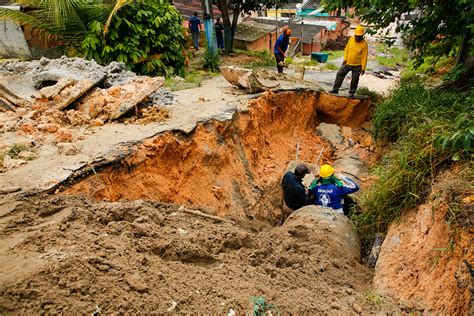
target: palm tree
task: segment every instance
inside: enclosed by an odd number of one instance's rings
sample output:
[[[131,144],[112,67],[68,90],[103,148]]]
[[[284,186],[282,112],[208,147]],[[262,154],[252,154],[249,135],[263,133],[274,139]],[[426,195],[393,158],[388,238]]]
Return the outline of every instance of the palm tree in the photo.
[[[0,19],[11,20],[22,26],[26,30],[49,41],[58,40],[79,40],[83,39],[87,31],[88,24],[93,21],[106,22],[104,33],[106,33],[113,17],[120,8],[134,1],[135,0],[30,0],[17,0],[16,2],[22,6],[23,12],[6,8],[0,8]]]

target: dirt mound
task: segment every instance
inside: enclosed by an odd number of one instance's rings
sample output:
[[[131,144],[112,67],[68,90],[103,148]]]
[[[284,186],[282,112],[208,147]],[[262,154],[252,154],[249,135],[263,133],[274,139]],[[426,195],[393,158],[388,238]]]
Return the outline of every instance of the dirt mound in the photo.
[[[392,224],[383,243],[375,271],[374,284],[377,290],[385,295],[390,296],[406,306],[427,312],[431,312],[462,315],[472,314],[473,285],[472,266],[474,259],[472,249],[472,231],[460,229],[458,233],[450,232],[446,219],[448,210],[445,204],[430,202],[404,214],[399,223]]]
[[[232,308],[239,314],[251,312],[251,296],[263,295],[283,313],[311,314],[330,313],[353,314],[375,310],[364,298],[370,289],[371,271],[352,259],[341,250],[328,244],[326,233],[316,232],[304,227],[265,228],[260,231],[245,229],[231,223],[214,221],[179,212],[175,205],[140,200],[132,202],[98,203],[78,197],[58,196],[47,196],[15,201],[2,201],[0,224],[1,229],[0,254],[0,310],[4,313],[90,313],[99,311],[103,313],[164,313],[168,311],[187,313],[212,313],[225,314]]]
[[[114,165],[94,174],[66,191],[68,194],[85,193],[97,199],[115,201],[122,199],[130,200],[144,198],[162,201],[191,205],[219,215],[229,215],[238,219],[256,219],[267,220],[274,223],[281,221],[281,205],[280,178],[289,161],[295,158],[296,142],[300,142],[299,160],[311,162],[315,160],[324,145],[327,149],[323,157],[323,162],[332,162],[332,152],[328,143],[314,133],[319,117],[323,116],[328,120],[354,126],[367,115],[367,108],[370,102],[366,100],[349,100],[345,107],[335,107],[331,96],[313,92],[286,92],[274,93],[268,92],[261,97],[249,102],[248,109],[236,113],[232,119],[224,122],[210,121],[199,125],[192,134],[166,133],[147,140],[132,150],[132,154]]]

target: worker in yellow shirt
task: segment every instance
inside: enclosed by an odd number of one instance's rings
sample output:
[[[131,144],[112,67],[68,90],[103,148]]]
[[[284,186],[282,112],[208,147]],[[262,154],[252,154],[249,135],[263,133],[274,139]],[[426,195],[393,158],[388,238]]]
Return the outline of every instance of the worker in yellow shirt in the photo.
[[[356,27],[355,36],[350,38],[345,48],[344,56],[344,60],[340,68],[337,73],[333,88],[330,92],[331,93],[337,94],[345,77],[349,71],[352,71],[352,77],[350,87],[349,96],[353,97],[357,89],[359,77],[365,73],[367,63],[368,49],[368,45],[363,37],[365,32],[363,27],[360,25]]]

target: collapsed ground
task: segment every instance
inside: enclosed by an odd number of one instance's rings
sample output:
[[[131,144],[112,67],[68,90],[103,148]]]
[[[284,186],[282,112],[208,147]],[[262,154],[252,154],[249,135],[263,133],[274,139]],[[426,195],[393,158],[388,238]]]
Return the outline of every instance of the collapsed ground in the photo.
[[[214,312],[225,313],[232,309],[240,313],[251,311],[251,296],[263,296],[283,312],[320,313],[324,312],[357,313],[378,309],[368,299],[371,289],[371,271],[340,250],[327,233],[318,233],[304,228],[292,229],[268,225],[282,222],[279,180],[288,162],[295,158],[296,145],[299,141],[299,159],[312,162],[324,146],[323,161],[330,162],[335,159],[335,149],[353,148],[367,159],[374,148],[369,134],[358,127],[364,122],[368,106],[366,100],[346,100],[313,91],[296,90],[265,94],[249,103],[245,98],[237,99],[238,111],[197,124],[187,131],[169,131],[121,147],[122,155],[114,156],[105,164],[92,159],[55,185],[57,196],[44,195],[28,197],[31,191],[3,195],[0,206],[1,246],[1,308],[4,313],[48,310],[52,312]],[[57,131],[42,130],[42,124],[67,124],[73,135],[66,143],[80,142],[75,132],[97,115],[107,127],[122,123],[107,123],[116,111],[79,97],[72,110],[88,118],[74,125],[70,119],[57,122],[43,122],[49,115],[39,107],[32,117],[20,109],[14,119],[28,116],[26,121],[4,121],[8,134],[37,137],[52,134],[57,137]],[[315,133],[316,126],[323,121],[331,123],[352,122],[354,129],[339,130],[333,144]],[[217,222],[179,211],[182,205],[225,216],[236,222]],[[26,165],[10,166],[5,175],[12,174],[34,164],[35,160],[26,160]],[[100,95],[93,100],[102,100],[103,87],[91,93]],[[35,99],[38,103],[52,101],[43,98],[46,91]],[[67,90],[71,83],[63,80],[60,91]],[[78,152],[58,153],[73,158]],[[165,124],[177,114],[171,110]],[[77,193],[85,193],[90,197],[76,197]],[[104,199],[118,201],[113,203],[96,201]],[[114,101],[104,96],[106,105]],[[54,109],[63,116],[62,109]],[[100,107],[103,111],[90,111]],[[86,103],[94,106],[82,107]]]

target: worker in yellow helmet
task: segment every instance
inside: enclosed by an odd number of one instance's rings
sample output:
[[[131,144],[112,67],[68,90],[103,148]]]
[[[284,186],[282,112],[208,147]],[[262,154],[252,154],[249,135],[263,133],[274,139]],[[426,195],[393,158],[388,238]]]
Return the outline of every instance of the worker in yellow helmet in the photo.
[[[365,32],[363,27],[359,25],[356,28],[354,36],[350,38],[345,48],[344,55],[344,59],[342,65],[337,73],[334,85],[330,93],[338,94],[338,92],[346,75],[350,70],[352,73],[352,77],[350,87],[349,96],[353,97],[357,89],[359,77],[365,73],[367,63],[368,51],[368,45],[363,37]]]
[[[334,209],[337,213],[348,215],[349,213],[349,205],[355,203],[346,196],[359,190],[358,185],[348,177],[344,178],[344,182],[334,176],[334,170],[329,164],[325,164],[320,167],[319,176],[311,185],[309,191],[310,195],[314,195],[315,199],[315,204],[327,207]],[[343,200],[344,202],[344,208],[343,205]]]

